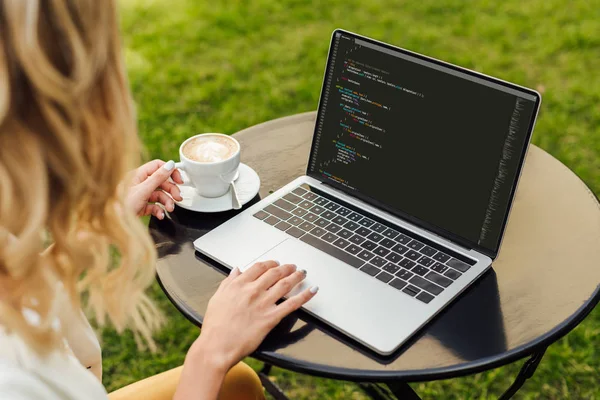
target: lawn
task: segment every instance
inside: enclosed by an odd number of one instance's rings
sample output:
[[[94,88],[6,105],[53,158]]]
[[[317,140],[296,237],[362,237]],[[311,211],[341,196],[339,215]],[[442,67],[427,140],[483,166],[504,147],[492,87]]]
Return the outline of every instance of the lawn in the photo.
[[[177,146],[185,137],[202,132],[222,132],[230,134],[259,122],[316,109],[330,34],[335,27],[344,28],[542,91],[544,98],[533,141],[575,171],[600,196],[600,1],[518,0],[503,1],[425,0],[416,1],[336,0],[313,2],[294,0],[229,2],[192,0],[121,0],[122,27],[129,75],[138,108],[140,134],[146,146],[148,157],[177,158]],[[518,394],[520,399],[599,399],[598,377],[600,368],[600,309],[596,309],[581,325],[550,348],[536,374]],[[188,347],[199,332],[170,305],[158,287],[151,290],[169,319],[167,327],[156,336],[161,349],[155,354],[139,352],[131,335],[118,335],[106,328],[103,334],[105,384],[109,390],[180,364]],[[494,399],[508,387],[522,362],[488,372],[458,379],[412,385],[423,398],[464,399]],[[310,377],[276,369],[273,376],[293,399],[361,399],[366,397],[353,384]],[[254,368],[261,364],[250,360]]]

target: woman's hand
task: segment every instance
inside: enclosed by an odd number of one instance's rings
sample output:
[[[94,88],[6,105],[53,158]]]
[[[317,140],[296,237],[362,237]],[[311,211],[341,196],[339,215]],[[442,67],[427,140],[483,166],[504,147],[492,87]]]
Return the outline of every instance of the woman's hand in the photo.
[[[165,162],[161,160],[154,160],[143,165],[134,171],[134,176],[129,189],[126,201],[127,205],[137,216],[153,215],[159,219],[164,219],[164,212],[160,206],[154,203],[159,203],[163,205],[167,211],[173,211],[174,207],[174,199],[178,201],[182,200],[179,188],[167,179],[171,177],[175,183],[183,184],[182,178],[173,161]]]
[[[285,316],[298,309],[317,293],[319,287],[311,287],[279,304],[275,303],[306,277],[306,271],[297,271],[294,265],[280,265],[275,261],[258,262],[242,274],[237,268],[223,281],[209,302],[200,336],[191,347],[186,358],[182,376],[175,399],[186,399],[195,390],[198,399],[210,399],[215,398],[223,378],[229,369],[257,348],[266,336]],[[204,389],[202,395],[197,392],[199,387]]]

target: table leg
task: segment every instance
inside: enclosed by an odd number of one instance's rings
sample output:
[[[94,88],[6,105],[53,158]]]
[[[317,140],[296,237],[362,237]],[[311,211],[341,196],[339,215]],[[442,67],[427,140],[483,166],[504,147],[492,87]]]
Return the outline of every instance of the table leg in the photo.
[[[271,370],[272,364],[264,363],[263,367],[258,374],[260,380],[263,386],[268,393],[276,400],[290,400],[281,389],[267,377]]]
[[[395,382],[382,385],[384,384],[363,383],[359,383],[359,387],[373,400],[422,400],[413,390],[408,383],[402,382]]]
[[[507,400],[512,398],[528,379],[532,377],[536,370],[544,355],[547,348],[543,348],[535,353],[533,353],[529,359],[525,362],[515,380],[511,386],[500,396],[499,400]]]

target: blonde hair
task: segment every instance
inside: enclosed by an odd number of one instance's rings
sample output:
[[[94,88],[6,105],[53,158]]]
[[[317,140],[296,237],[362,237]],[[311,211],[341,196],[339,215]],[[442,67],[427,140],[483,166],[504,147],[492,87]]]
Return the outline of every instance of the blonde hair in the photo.
[[[130,328],[152,346],[151,332],[159,325],[159,312],[143,292],[154,279],[155,250],[146,228],[124,205],[125,176],[139,161],[139,146],[132,100],[123,64],[115,2],[111,0],[0,0],[0,324],[21,336],[30,346],[42,351],[56,347],[62,334],[52,327],[57,315],[60,286],[66,290],[74,309],[84,305],[102,326],[109,319],[119,331]],[[39,316],[39,325],[24,319],[24,309],[34,310]],[[48,238],[53,244],[45,250]]]

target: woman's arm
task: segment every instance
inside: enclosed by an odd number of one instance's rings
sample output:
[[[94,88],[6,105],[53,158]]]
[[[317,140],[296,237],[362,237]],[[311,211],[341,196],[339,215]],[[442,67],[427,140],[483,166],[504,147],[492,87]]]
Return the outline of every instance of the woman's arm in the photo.
[[[187,354],[181,378],[174,400],[212,400],[216,399],[227,371],[242,359],[256,349],[268,333],[286,316],[299,308],[313,297],[317,293],[318,287],[307,289],[279,304],[275,303],[306,277],[306,271],[297,271],[295,265],[280,265],[275,261],[266,261],[254,265],[242,274],[236,268],[221,284],[209,303],[205,317],[201,335],[192,346]]]

